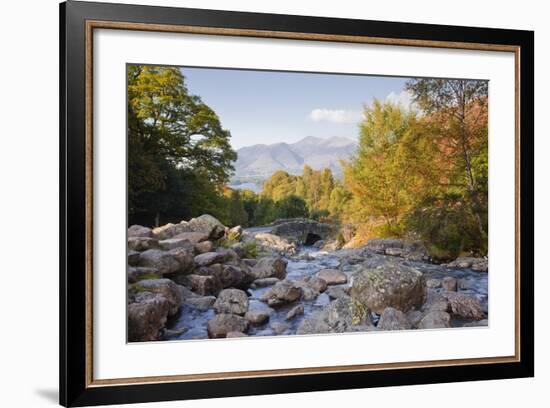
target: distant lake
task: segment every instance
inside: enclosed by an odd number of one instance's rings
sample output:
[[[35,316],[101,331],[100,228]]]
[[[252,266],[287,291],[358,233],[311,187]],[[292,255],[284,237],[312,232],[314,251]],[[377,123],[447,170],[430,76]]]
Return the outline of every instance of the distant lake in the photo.
[[[256,193],[260,193],[262,189],[261,185],[251,182],[244,182],[242,183],[233,183],[229,184],[229,187],[233,189],[244,190],[251,190],[255,192]]]

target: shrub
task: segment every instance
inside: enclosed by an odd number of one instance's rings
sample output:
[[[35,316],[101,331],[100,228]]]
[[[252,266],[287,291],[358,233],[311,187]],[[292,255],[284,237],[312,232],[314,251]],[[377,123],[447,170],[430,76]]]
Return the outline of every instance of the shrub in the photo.
[[[480,236],[474,218],[460,200],[448,200],[439,203],[435,203],[431,206],[425,206],[414,210],[405,217],[404,224],[407,229],[418,234],[427,245],[433,258],[440,260],[445,260],[455,258],[465,251],[480,255],[485,255],[487,250],[486,237]]]
[[[249,241],[242,244],[242,246],[243,254],[245,258],[257,258],[259,251],[256,241]]]

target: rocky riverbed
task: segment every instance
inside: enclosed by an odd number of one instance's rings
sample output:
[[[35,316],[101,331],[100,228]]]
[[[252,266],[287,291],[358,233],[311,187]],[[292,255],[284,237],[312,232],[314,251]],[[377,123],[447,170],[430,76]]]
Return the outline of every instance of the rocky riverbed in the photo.
[[[205,215],[192,220],[153,229],[133,225],[128,231],[128,341],[205,339],[213,338],[354,332],[361,331],[427,329],[480,326],[488,325],[488,285],[487,260],[478,258],[460,258],[446,265],[432,263],[422,245],[395,239],[376,239],[359,249],[340,249],[333,240],[318,241],[311,247],[271,233],[270,228],[256,228],[244,231],[239,227],[228,229],[211,216]]]

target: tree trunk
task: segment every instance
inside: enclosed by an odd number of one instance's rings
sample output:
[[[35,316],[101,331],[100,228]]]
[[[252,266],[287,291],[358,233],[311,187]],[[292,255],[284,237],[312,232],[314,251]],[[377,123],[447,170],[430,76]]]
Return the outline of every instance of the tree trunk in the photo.
[[[480,211],[480,206],[479,201],[477,196],[476,185],[471,164],[470,156],[468,150],[466,146],[466,137],[465,133],[464,122],[461,124],[462,128],[462,148],[465,162],[466,166],[467,178],[467,187],[470,197],[470,209],[476,221],[479,233],[481,238],[482,238],[486,235],[481,218]]]
[[[467,187],[470,197],[470,209],[475,219],[481,239],[485,236],[485,232],[483,226],[480,213],[480,206],[477,194],[477,187],[473,173],[469,151],[467,144],[466,115],[466,103],[464,91],[462,88],[460,103],[460,116],[461,138],[461,145],[466,166],[467,178]]]

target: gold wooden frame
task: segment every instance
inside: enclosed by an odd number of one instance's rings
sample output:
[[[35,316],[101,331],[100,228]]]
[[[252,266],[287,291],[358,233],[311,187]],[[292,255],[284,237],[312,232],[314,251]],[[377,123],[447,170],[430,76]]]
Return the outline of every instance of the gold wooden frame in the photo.
[[[86,309],[85,388],[106,386],[189,381],[220,380],[242,378],[283,376],[328,373],[433,367],[479,364],[512,363],[521,361],[520,350],[520,188],[520,56],[521,47],[509,45],[386,38],[378,37],[339,35],[223,28],[124,22],[96,20],[87,20],[85,29],[86,55],[86,119],[85,150],[86,154],[85,171],[86,222],[85,229],[85,265]],[[513,356],[491,357],[388,363],[314,367],[213,373],[107,379],[93,379],[93,372],[93,33],[93,29],[114,29],[138,31],[179,33],[230,36],[320,41],[403,46],[508,52],[514,52],[515,61],[515,244],[515,352]]]

